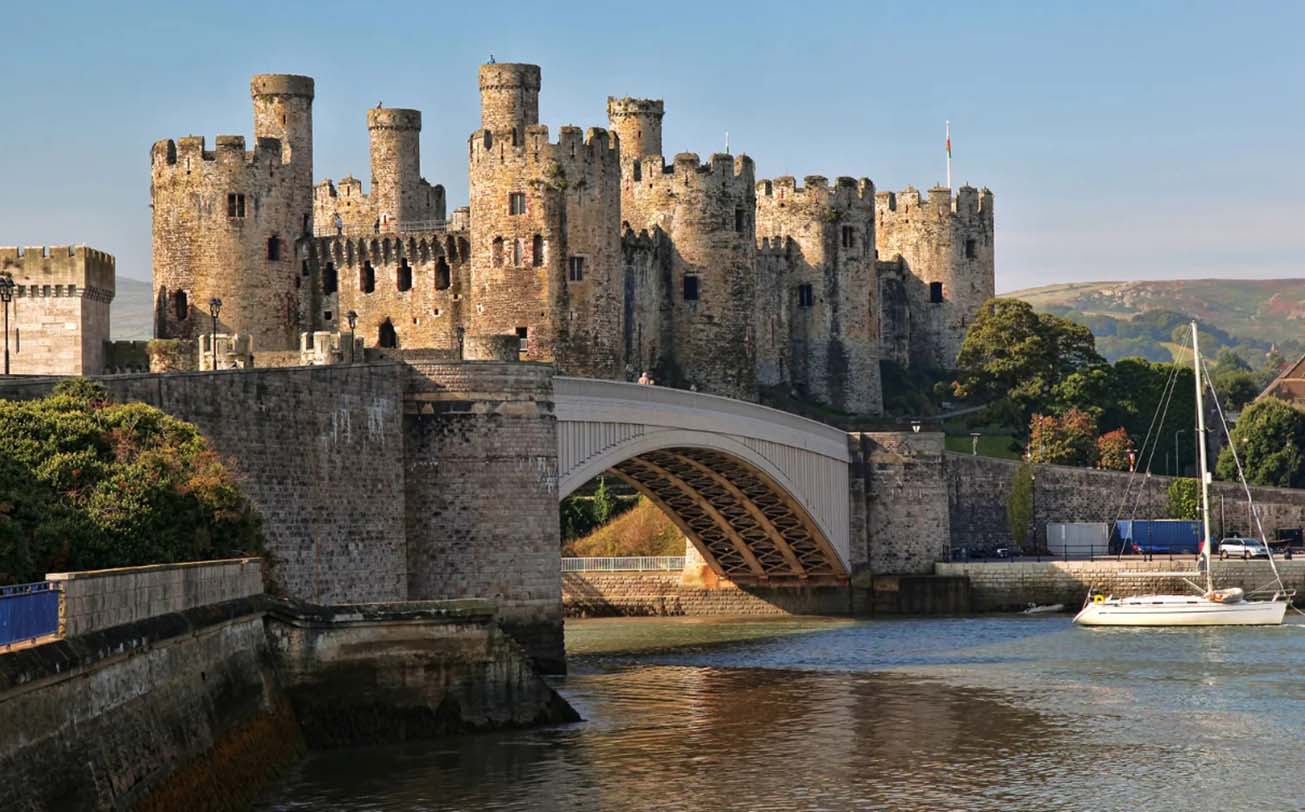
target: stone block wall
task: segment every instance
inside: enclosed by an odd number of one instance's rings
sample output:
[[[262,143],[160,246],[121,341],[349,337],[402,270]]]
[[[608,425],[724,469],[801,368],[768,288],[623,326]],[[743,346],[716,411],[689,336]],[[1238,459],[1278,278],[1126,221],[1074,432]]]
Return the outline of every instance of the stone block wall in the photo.
[[[935,562],[947,557],[951,535],[950,517],[945,502],[947,487],[944,479],[943,434],[937,433],[878,432],[874,433],[850,433],[848,437],[852,460],[849,480],[852,535],[851,540],[853,573],[921,574],[931,572]]]
[[[106,365],[105,345],[110,335],[110,305],[115,293],[115,261],[112,255],[84,246],[0,247],[0,273],[9,274],[15,284],[13,301],[9,305],[9,337],[10,369],[13,374],[85,375],[102,373]]]
[[[264,589],[261,559],[247,558],[204,562],[193,562],[101,570],[46,574],[46,579],[57,583],[61,589],[59,633],[64,636],[74,636],[184,610],[261,595]]]
[[[1168,488],[1174,478],[1053,465],[1036,465],[1034,471],[1034,538],[1039,548],[1046,544],[1046,525],[1050,522],[1093,521],[1112,522],[1118,519],[1168,518]],[[947,491],[953,546],[988,548],[1008,545],[1011,539],[1006,517],[1006,504],[1017,465],[1015,461],[948,452],[945,459]],[[1250,491],[1266,535],[1272,540],[1278,529],[1305,527],[1305,491],[1254,486]],[[1216,537],[1245,532],[1251,527],[1245,492],[1238,483],[1216,482],[1211,485],[1211,524]]]
[[[780,615],[792,614],[845,615],[851,611],[851,598],[847,587],[743,587],[724,581],[711,588],[685,585],[679,572],[571,572],[563,574],[563,606],[567,617],[643,616]]]
[[[1130,560],[1015,562],[965,562],[939,563],[936,568],[937,575],[969,577],[975,611],[989,611],[1025,608],[1028,604],[1048,605],[1062,602],[1068,610],[1080,606],[1091,588],[1116,596],[1126,596],[1163,593],[1185,594],[1190,590],[1179,577],[1121,577],[1118,573],[1192,571],[1192,581],[1201,583],[1194,556],[1186,559],[1143,561]],[[1268,561],[1215,561],[1212,570],[1216,588],[1238,587],[1248,592],[1273,582]],[[1305,596],[1305,560],[1277,561],[1277,566],[1287,587]]]
[[[415,599],[478,597],[496,601],[502,623],[543,668],[561,670],[564,666],[560,597],[560,535],[557,482],[557,429],[552,407],[552,366],[501,362],[431,363],[413,362],[404,420],[406,451],[401,473],[404,483],[409,597]]]

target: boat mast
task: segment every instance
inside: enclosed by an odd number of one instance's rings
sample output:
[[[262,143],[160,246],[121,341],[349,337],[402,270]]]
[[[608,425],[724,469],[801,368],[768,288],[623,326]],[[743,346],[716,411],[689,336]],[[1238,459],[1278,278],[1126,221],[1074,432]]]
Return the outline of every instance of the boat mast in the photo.
[[[1209,504],[1206,440],[1203,401],[1203,389],[1198,341],[1198,325],[1194,319],[1191,323],[1193,359],[1195,376],[1198,450],[1201,496],[1201,504],[1203,531],[1202,562],[1205,573],[1206,593],[1213,592],[1211,565],[1211,548]]]

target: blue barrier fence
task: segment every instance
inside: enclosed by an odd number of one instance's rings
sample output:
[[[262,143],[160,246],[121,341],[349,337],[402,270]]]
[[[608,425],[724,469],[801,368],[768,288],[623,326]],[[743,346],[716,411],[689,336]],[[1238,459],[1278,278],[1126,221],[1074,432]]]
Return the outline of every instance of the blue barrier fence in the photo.
[[[57,633],[58,629],[60,592],[51,581],[11,586],[0,587],[0,646]]]

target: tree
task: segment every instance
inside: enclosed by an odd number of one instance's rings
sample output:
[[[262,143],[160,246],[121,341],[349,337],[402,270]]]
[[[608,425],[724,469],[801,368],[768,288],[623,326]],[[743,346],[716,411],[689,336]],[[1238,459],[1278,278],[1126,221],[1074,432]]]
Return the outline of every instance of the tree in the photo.
[[[1031,418],[1029,431],[1030,435],[1029,445],[1030,461],[1040,463],[1087,466],[1095,464],[1097,460],[1097,431],[1095,418],[1078,408],[1071,408],[1062,416],[1035,415]]]
[[[594,494],[592,502],[592,511],[593,521],[596,526],[605,525],[613,516],[615,499],[606,486],[606,477],[600,477],[598,486]]]
[[[1030,527],[1033,520],[1033,496],[1034,482],[1032,465],[1022,462],[1013,475],[1010,493],[1007,500],[1007,511],[1008,527],[1013,545],[1021,549],[1028,539]]]
[[[228,557],[259,552],[263,544],[259,520],[233,479],[195,427],[141,403],[113,404],[104,387],[82,379],[60,383],[49,398],[31,401],[0,401],[0,511],[0,584],[33,580],[50,570],[103,568]]]
[[[1257,377],[1252,372],[1238,370],[1226,371],[1221,365],[1213,374],[1211,383],[1222,405],[1231,410],[1240,410],[1255,399],[1262,390]]]
[[[1132,441],[1125,429],[1121,427],[1098,437],[1096,442],[1097,448],[1097,460],[1099,467],[1109,470],[1126,471],[1130,470],[1130,462],[1129,453],[1132,448]]]
[[[1237,450],[1248,482],[1252,484],[1290,488],[1305,488],[1305,410],[1276,398],[1269,397],[1254,402],[1243,411],[1233,428],[1230,445],[1222,450],[1215,468],[1220,479],[1237,480],[1237,470],[1232,448]]]
[[[1073,372],[1104,362],[1095,350],[1093,335],[1087,328],[1051,314],[1036,314],[1028,303],[1018,300],[993,298],[983,305],[966,335],[957,362],[957,378],[953,384],[953,392],[957,397],[973,401],[1007,401],[1015,406],[1025,422],[1030,414],[1047,403],[1054,387]]]
[[[1173,479],[1168,489],[1168,502],[1167,513],[1170,518],[1189,520],[1197,520],[1201,519],[1200,508],[1200,488],[1198,479],[1182,477]]]

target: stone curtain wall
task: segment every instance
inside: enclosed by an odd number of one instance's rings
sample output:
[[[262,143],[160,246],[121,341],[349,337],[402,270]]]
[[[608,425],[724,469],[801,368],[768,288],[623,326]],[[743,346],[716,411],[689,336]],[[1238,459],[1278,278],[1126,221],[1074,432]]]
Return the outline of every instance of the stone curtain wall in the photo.
[[[682,584],[680,572],[585,572],[563,574],[563,608],[568,617],[758,615],[812,614],[843,615],[851,611],[850,595],[847,587],[803,587],[787,588],[743,587],[723,581],[710,588]]]
[[[944,478],[943,435],[939,433],[853,433],[848,435],[852,460],[849,481],[852,536],[850,540],[853,572],[916,574],[931,572],[935,562],[945,558],[949,547],[949,515],[946,505],[947,484]]]
[[[1135,561],[973,562],[939,563],[935,570],[939,576],[968,576],[971,586],[974,610],[979,611],[1021,609],[1030,604],[1046,605],[1060,603],[1071,609],[1076,608],[1084,601],[1090,587],[1117,596],[1165,593],[1185,594],[1189,589],[1179,577],[1119,577],[1118,572],[1170,572],[1196,568],[1195,556],[1184,560]],[[1248,592],[1273,583],[1272,571],[1266,561],[1215,561],[1213,565],[1215,588],[1240,587]],[[1287,587],[1305,595],[1305,561],[1280,561],[1277,565]],[[1202,579],[1193,571],[1192,580],[1199,584]]]
[[[502,624],[547,671],[564,669],[560,592],[560,534],[557,487],[557,430],[553,414],[551,366],[493,362],[413,363],[405,426],[407,451],[404,464],[409,597],[413,600],[472,597],[491,599],[498,604]]]
[[[73,636],[189,609],[263,594],[262,562],[258,558],[205,562],[193,562],[102,570],[46,574],[46,579],[58,583],[61,589],[59,634],[63,636]]]
[[[271,581],[283,592],[316,603],[347,603],[406,599],[407,569],[404,537],[402,400],[408,369],[400,363],[109,377],[101,380],[119,402],[142,401],[178,418],[195,423],[241,482],[242,489],[262,515],[268,547]],[[47,394],[55,379],[0,382],[0,397],[39,397]]]
[[[1047,522],[1112,521],[1122,518],[1165,518],[1171,477],[1153,476],[1146,480],[1137,474],[1126,501],[1124,497],[1130,477],[1129,473],[1039,464],[1034,473],[1034,520],[1037,544],[1045,546]],[[1008,545],[1011,540],[1006,518],[1006,504],[1018,462],[953,453],[945,455],[946,484],[953,546],[995,547]],[[1279,529],[1305,527],[1305,491],[1253,486],[1251,490],[1265,532],[1271,540]],[[1215,482],[1210,489],[1212,530],[1217,537],[1247,530],[1250,525],[1245,494],[1239,483]]]

